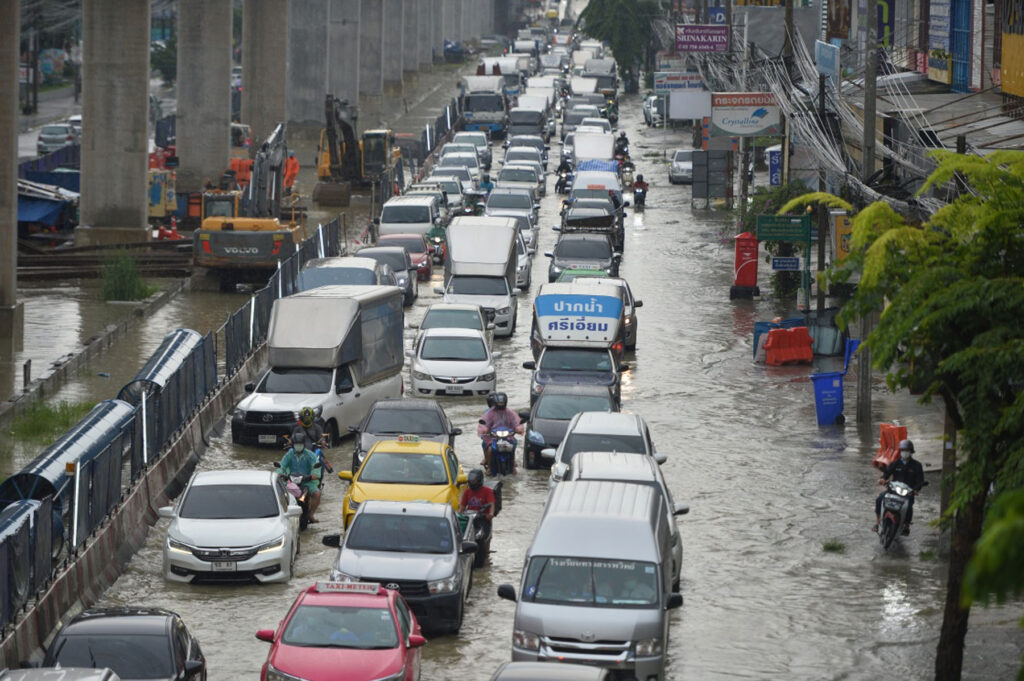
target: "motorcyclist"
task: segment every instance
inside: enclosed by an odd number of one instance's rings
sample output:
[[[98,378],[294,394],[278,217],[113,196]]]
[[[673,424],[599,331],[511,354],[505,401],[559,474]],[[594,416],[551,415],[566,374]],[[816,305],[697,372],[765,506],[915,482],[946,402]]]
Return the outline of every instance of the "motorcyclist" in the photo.
[[[294,432],[292,439],[292,446],[285,454],[279,465],[278,473],[286,478],[293,473],[305,476],[310,476],[309,480],[303,482],[301,486],[307,491],[309,500],[309,511],[308,522],[317,524],[318,520],[315,515],[320,502],[319,478],[315,467],[319,460],[312,451],[306,447],[307,443],[306,435],[302,432]]]
[[[489,194],[494,187],[494,185],[490,178],[489,174],[484,174],[480,186],[480,190],[484,192],[489,195]]]
[[[306,436],[305,442],[312,448],[321,450],[320,460],[327,472],[333,472],[333,469],[324,456],[322,450],[330,446],[323,428],[313,409],[307,406],[300,409],[298,421],[292,430],[290,441],[294,441],[295,433],[302,433]]]
[[[648,190],[648,184],[644,179],[643,174],[638,174],[632,186],[633,191],[642,190],[646,193]]]
[[[913,458],[915,447],[910,439],[904,439],[899,444],[899,450],[900,456],[883,469],[879,484],[883,484],[891,478],[894,482],[903,482],[913,489],[913,494],[909,496],[906,520],[902,531],[902,535],[909,535],[915,497],[925,483],[922,464]],[[877,496],[875,504],[876,522],[873,529],[877,533],[880,520],[881,506],[885,492],[885,490]]]
[[[521,422],[517,413],[507,408],[507,394],[500,392],[495,392],[488,395],[488,404],[489,408],[482,417],[478,425],[478,435],[481,439],[484,456],[484,463],[488,474],[493,474],[491,455],[491,447],[494,439],[490,434],[493,429],[503,426],[511,429],[521,435],[524,431],[524,426]]]
[[[496,500],[492,489],[484,485],[484,472],[479,468],[474,468],[468,474],[468,487],[463,491],[460,502],[460,508],[461,512],[474,511],[483,513],[489,522],[493,519],[494,508]]]
[[[563,158],[560,163],[556,171],[556,175],[560,175],[563,173],[572,173],[572,167],[567,158]]]
[[[621,131],[618,137],[615,141],[614,148],[614,153],[617,155],[621,154],[624,155],[628,154],[629,141],[625,131]]]

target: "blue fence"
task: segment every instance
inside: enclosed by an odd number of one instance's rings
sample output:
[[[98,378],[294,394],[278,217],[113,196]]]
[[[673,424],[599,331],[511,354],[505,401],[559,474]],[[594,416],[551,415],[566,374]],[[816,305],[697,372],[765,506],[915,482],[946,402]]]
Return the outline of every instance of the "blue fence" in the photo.
[[[219,330],[204,335],[183,328],[168,334],[134,379],[123,387],[116,399],[100,401],[86,417],[20,471],[0,483],[0,632],[9,627],[34,595],[49,584],[55,571],[74,558],[89,536],[96,531],[141,478],[147,468],[174,439],[221,383],[231,378],[266,338],[273,301],[296,291],[300,267],[312,258],[340,255],[343,248],[343,224],[340,218],[320,227],[317,233],[281,264],[265,286],[233,314]]]

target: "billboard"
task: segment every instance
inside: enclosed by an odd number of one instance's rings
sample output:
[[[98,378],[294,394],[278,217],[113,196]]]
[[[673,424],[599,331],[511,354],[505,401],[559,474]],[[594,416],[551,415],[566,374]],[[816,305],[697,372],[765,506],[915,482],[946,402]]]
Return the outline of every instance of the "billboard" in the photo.
[[[932,80],[947,84],[951,82],[952,61],[951,48],[951,0],[931,0],[929,7],[930,18],[929,25],[929,46],[928,77]]]
[[[675,33],[676,50],[682,52],[727,52],[729,48],[729,27],[722,25],[698,24],[676,24]]]
[[[827,10],[828,8],[826,39],[828,41],[835,39],[845,40],[849,39],[851,19],[851,8],[849,0],[828,0]]]
[[[676,120],[690,120],[701,119],[711,115],[711,93],[703,90],[687,89],[672,91],[669,95],[669,119]]]
[[[1001,86],[1004,93],[1020,97],[1024,96],[1024,0],[1004,0],[1004,12],[1006,17],[1002,23],[1001,68]]]
[[[655,72],[653,79],[653,88],[654,92],[660,94],[667,93],[673,90],[688,89],[703,89],[703,81],[699,73],[695,72]]]
[[[713,93],[712,98],[711,136],[749,136],[778,135],[782,133],[781,114],[773,93],[743,92],[734,93]]]

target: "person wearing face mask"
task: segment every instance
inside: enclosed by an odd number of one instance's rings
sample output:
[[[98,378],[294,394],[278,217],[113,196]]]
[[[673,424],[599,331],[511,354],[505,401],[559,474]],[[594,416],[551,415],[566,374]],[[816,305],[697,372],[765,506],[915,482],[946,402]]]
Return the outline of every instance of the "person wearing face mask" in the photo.
[[[915,450],[912,441],[905,439],[900,442],[899,447],[900,456],[883,469],[879,484],[883,485],[889,480],[905,483],[914,490],[914,494],[910,495],[905,524],[902,531],[902,535],[908,535],[913,515],[913,508],[916,495],[924,485],[923,467],[913,456]],[[876,498],[875,506],[876,518],[874,529],[877,533],[880,518],[881,506],[885,491]]]
[[[287,451],[279,465],[278,473],[286,479],[293,473],[311,477],[308,481],[302,483],[309,496],[309,523],[315,523],[319,522],[315,515],[319,505],[321,493],[319,487],[320,482],[317,456],[308,448],[305,433],[297,432],[292,435],[292,447]]]

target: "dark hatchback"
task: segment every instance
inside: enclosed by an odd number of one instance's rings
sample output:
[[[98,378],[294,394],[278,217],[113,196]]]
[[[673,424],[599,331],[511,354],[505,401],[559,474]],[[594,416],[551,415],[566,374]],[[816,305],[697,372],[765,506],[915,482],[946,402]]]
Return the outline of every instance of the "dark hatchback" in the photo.
[[[621,253],[615,252],[610,238],[602,234],[571,233],[561,234],[553,250],[544,254],[552,260],[549,266],[549,282],[556,281],[561,272],[568,268],[605,270],[614,277],[618,276]]]
[[[353,473],[357,471],[365,455],[376,442],[383,440],[394,440],[403,435],[416,435],[421,441],[446,442],[454,449],[456,436],[462,433],[462,429],[454,427],[441,406],[434,399],[422,399],[399,398],[379,400],[375,402],[361,424],[348,428],[355,436],[355,448],[353,453],[351,469]]]
[[[198,641],[188,630],[180,616],[170,611],[157,608],[98,608],[83,611],[62,628],[49,647],[43,661],[43,667],[109,667],[124,681],[132,681],[145,679],[206,681],[206,661]]]
[[[587,411],[619,411],[619,407],[606,386],[552,384],[547,386],[534,403],[530,411],[521,413],[526,425],[524,448],[524,460],[527,470],[550,466],[553,460],[542,458],[541,451],[546,448],[557,448],[564,436],[570,421],[577,413]]]

